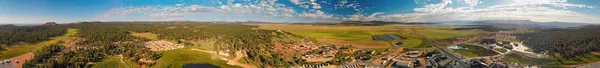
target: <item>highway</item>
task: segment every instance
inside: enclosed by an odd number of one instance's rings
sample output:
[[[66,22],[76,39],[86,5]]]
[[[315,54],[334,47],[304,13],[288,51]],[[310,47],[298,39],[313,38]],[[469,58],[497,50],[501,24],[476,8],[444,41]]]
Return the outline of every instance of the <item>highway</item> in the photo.
[[[464,56],[459,55],[455,53],[447,48],[439,46],[437,43],[429,39],[422,34],[417,31],[418,30],[413,29],[412,30],[424,40],[430,44],[438,50],[444,55],[455,61],[455,64],[459,64],[455,67],[460,68],[467,68],[470,66],[464,61],[461,60],[464,59],[465,59]]]

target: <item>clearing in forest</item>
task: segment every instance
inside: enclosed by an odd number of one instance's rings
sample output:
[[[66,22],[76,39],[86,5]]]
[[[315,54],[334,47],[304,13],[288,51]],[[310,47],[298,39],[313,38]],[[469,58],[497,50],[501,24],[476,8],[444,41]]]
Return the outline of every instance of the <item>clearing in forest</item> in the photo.
[[[0,58],[1,60],[9,58],[14,57],[25,54],[30,52],[34,52],[41,49],[42,47],[57,43],[62,40],[62,41],[67,40],[72,36],[76,34],[77,34],[79,29],[68,29],[67,33],[66,33],[62,36],[53,37],[53,39],[51,40],[41,42],[33,44],[18,44],[8,48],[5,50],[0,52]]]
[[[155,34],[149,32],[143,33],[131,32],[130,36],[131,34],[133,36],[145,38],[153,41],[159,40],[158,37],[158,36],[159,35]]]

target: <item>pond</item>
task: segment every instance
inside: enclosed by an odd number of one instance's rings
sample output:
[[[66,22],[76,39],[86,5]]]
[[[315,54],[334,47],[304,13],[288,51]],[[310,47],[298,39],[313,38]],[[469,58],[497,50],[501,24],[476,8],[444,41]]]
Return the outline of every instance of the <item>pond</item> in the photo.
[[[220,67],[210,64],[187,64],[182,67],[184,68],[220,68]]]

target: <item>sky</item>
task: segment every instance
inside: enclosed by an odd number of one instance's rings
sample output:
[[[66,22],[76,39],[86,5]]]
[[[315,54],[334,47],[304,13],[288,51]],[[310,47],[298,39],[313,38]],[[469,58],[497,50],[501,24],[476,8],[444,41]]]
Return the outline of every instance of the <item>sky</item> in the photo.
[[[383,21],[406,22],[434,22],[457,21],[501,20],[528,20],[540,22],[562,22],[585,23],[595,23],[600,24],[600,0],[0,0],[0,24],[32,24],[48,22],[66,23],[82,21],[255,21],[278,22],[331,22],[354,21]]]

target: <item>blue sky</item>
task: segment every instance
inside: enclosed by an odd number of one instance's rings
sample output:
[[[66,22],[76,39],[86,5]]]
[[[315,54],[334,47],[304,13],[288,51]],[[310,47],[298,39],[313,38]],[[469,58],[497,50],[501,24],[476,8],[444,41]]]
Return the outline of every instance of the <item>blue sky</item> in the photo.
[[[432,22],[455,21],[499,20],[528,20],[544,22],[551,22],[555,21],[585,23],[600,23],[600,0],[0,0],[0,24],[32,24],[52,21],[61,23],[65,23],[81,21],[246,21],[250,20],[257,21],[290,22],[329,22],[352,21],[388,21],[411,22]]]

